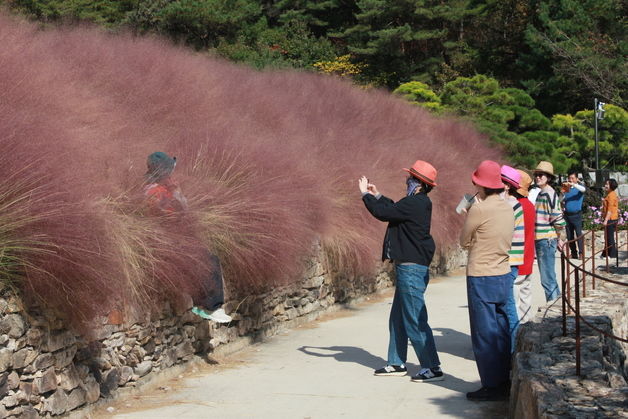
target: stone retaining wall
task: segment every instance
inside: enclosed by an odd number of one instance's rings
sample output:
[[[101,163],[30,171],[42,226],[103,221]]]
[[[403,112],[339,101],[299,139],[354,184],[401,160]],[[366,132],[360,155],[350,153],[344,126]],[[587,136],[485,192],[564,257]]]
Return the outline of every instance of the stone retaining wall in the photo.
[[[575,376],[575,324],[573,316],[568,317],[568,336],[562,337],[561,299],[554,304],[544,308],[533,322],[524,324],[520,329],[513,366],[513,375],[510,405],[510,418],[617,418],[628,417],[628,364],[626,360],[628,345],[603,336],[581,323],[581,377]],[[598,328],[625,338],[628,334],[628,287],[598,282],[595,291],[587,291],[587,298],[581,300],[581,310],[584,317]],[[628,283],[628,276],[615,275],[614,278]]]
[[[100,327],[93,331],[90,341],[64,327],[64,323],[50,313],[31,307],[25,313],[18,296],[5,290],[0,299],[0,418],[9,417],[35,418],[66,414],[115,395],[118,389],[133,387],[148,381],[159,373],[198,357],[214,353],[225,347],[242,347],[255,340],[276,334],[279,330],[296,324],[298,320],[310,321],[333,305],[392,286],[388,272],[384,269],[373,278],[346,278],[328,271],[320,246],[315,253],[319,256],[311,260],[302,280],[291,286],[278,287],[264,294],[239,297],[225,304],[226,311],[232,314],[234,320],[228,325],[221,325],[203,320],[191,313],[191,300],[179,307],[164,304],[163,311],[148,316],[136,313],[113,313],[108,317],[99,319]],[[457,250],[448,257],[437,257],[432,268],[433,273],[459,265],[465,255]]]

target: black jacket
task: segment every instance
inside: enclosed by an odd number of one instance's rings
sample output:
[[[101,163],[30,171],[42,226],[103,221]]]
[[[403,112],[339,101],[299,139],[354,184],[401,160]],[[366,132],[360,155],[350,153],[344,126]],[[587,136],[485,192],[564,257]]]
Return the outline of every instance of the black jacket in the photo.
[[[420,193],[403,198],[396,203],[383,195],[378,199],[370,194],[365,194],[362,199],[370,213],[379,220],[389,222],[384,241],[382,260],[389,260],[401,263],[406,262],[415,263],[426,266],[430,266],[435,250],[435,244],[430,232],[432,204],[426,193]]]

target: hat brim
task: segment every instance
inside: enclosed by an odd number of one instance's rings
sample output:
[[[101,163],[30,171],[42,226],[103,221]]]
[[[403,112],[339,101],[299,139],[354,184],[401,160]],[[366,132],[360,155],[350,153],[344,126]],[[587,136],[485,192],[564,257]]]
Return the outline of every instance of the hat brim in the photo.
[[[552,178],[553,178],[557,177],[552,173],[542,170],[537,169],[532,172],[536,175],[538,173],[546,174],[547,175]]]
[[[523,197],[528,197],[529,195],[529,191],[527,189],[521,187],[515,191]]]
[[[501,177],[502,182],[507,184],[516,189],[519,189],[521,186],[519,184],[512,180],[505,178],[502,174],[502,179]]]
[[[490,183],[486,183],[481,179],[477,177],[475,171],[472,176],[472,180],[475,185],[481,186],[485,188],[494,189],[503,189],[504,187],[503,182],[502,184],[501,178],[498,183],[494,183],[494,184]]]
[[[429,178],[423,175],[412,168],[408,169],[409,168],[403,168],[403,170],[409,173],[414,177],[429,185],[433,187],[437,186],[436,182]]]

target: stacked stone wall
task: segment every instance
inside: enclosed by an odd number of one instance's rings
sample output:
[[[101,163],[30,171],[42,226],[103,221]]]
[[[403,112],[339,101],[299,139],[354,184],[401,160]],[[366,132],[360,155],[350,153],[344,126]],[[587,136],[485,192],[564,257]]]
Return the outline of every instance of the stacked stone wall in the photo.
[[[628,345],[604,336],[581,323],[581,377],[576,376],[575,339],[575,322],[573,314],[568,317],[568,336],[562,336],[561,299],[541,310],[534,322],[524,324],[520,329],[513,366],[513,377],[510,404],[510,417],[526,419],[545,418],[615,418],[628,417],[628,364],[626,360]],[[598,281],[595,291],[587,290],[587,297],[581,300],[582,315],[597,328],[624,338],[628,335],[628,288]],[[628,283],[628,275],[614,275],[614,279],[618,279]]]
[[[203,320],[191,312],[192,300],[174,306],[165,302],[159,313],[114,312],[97,320],[97,325],[88,338],[65,328],[64,323],[54,314],[32,305],[25,310],[18,296],[12,291],[4,290],[0,298],[0,418],[11,417],[35,418],[61,415],[81,417],[88,407],[145,383],[194,359],[204,358],[210,361],[212,355],[228,353],[275,334],[281,330],[316,319],[320,314],[350,300],[376,292],[392,285],[390,265],[382,265],[378,274],[370,277],[350,277],[330,271],[321,248],[317,246],[301,280],[289,286],[277,287],[264,293],[232,296],[224,308],[234,317],[230,324],[219,324]],[[431,269],[434,274],[458,267],[465,259],[464,251],[448,251],[448,256],[437,256]]]

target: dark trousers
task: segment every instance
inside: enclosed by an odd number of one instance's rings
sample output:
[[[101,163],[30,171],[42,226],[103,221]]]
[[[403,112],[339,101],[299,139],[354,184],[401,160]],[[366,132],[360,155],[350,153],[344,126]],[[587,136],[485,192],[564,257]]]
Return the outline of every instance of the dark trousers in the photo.
[[[606,256],[608,252],[608,257],[614,258],[617,257],[617,249],[615,241],[615,233],[618,221],[619,220],[609,220],[605,228],[605,241],[607,248],[601,255]]]
[[[511,342],[508,319],[507,308],[512,288],[512,278],[511,273],[497,276],[467,276],[468,305],[470,320],[472,345],[480,378],[483,387],[497,387],[509,382],[511,349]]]
[[[567,239],[570,241],[577,237],[580,237],[582,234],[582,227],[583,223],[582,218],[582,212],[573,213],[569,213],[565,212],[564,216],[566,223],[566,227]],[[581,239],[577,241],[577,251],[576,248],[576,243],[572,242],[569,244],[571,252],[571,257],[579,257],[581,254],[582,256],[584,245],[582,237]]]
[[[208,252],[206,257],[209,259],[209,263],[210,270],[206,276],[202,285],[203,289],[201,298],[199,302],[201,306],[210,311],[213,311],[221,307],[224,303],[224,294],[223,277],[219,258],[216,256]]]

